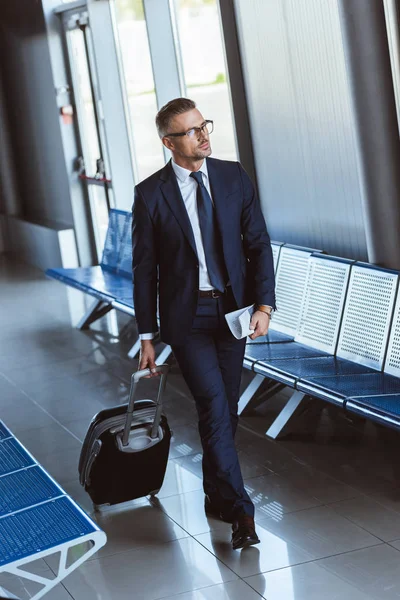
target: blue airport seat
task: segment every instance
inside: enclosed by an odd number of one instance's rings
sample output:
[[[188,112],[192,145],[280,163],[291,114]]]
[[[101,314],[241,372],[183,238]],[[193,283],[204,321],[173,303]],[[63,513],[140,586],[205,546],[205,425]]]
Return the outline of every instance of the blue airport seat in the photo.
[[[273,313],[268,334],[252,341],[249,337],[246,344],[275,343],[290,342],[294,340],[300,316],[305,290],[305,284],[307,277],[308,263],[310,255],[322,253],[322,251],[294,245],[271,242],[273,252],[276,275],[276,299],[278,311]]]
[[[265,370],[263,363],[255,363],[253,367],[254,372],[268,374],[269,377],[284,379],[286,383],[294,387],[298,379],[305,379],[311,377],[344,376],[375,372],[366,366],[332,356],[324,356],[300,359],[281,359],[275,360],[268,365],[268,371]]]
[[[247,345],[260,344],[270,344],[279,343],[290,342],[294,341],[294,336],[286,334],[282,332],[270,329],[269,330],[267,336],[261,336],[254,340],[248,338],[246,342]]]
[[[131,239],[132,229],[132,213],[126,213],[125,234],[120,250],[118,261],[117,272],[128,277],[132,280],[132,243]]]
[[[102,255],[101,265],[109,268],[110,270],[117,271],[121,260],[121,253],[127,241],[131,239],[131,215],[126,211],[115,209],[111,209],[109,213],[109,220],[107,232]]]
[[[84,329],[114,308],[131,316],[135,316],[133,297],[132,262],[132,244],[131,240],[132,224],[132,213],[111,208],[109,215],[109,222],[100,265],[70,269],[64,268],[55,268],[46,270],[46,275],[83,292],[95,298],[94,302],[78,324],[78,328]],[[158,364],[162,364],[167,359],[171,352],[170,346],[166,346],[157,357]],[[137,340],[128,353],[128,357],[134,358],[140,349],[140,340]]]
[[[256,344],[246,345],[244,364],[258,374],[258,379],[250,384],[243,393],[240,400],[241,411],[251,399],[248,389],[254,393],[263,384],[262,377],[270,378],[289,386],[294,387],[298,375],[283,373],[280,366],[282,360],[289,361],[286,366],[290,364],[300,363],[309,359],[330,359],[335,352],[351,266],[354,261],[317,253],[309,255],[307,270],[303,275],[301,302],[301,309],[296,305],[296,313],[290,314],[290,278],[292,266],[291,262],[296,255],[291,250],[286,259],[289,263],[287,276],[285,275],[286,300],[288,308],[288,324],[292,320],[296,325],[295,341],[270,344]],[[278,370],[274,365],[279,360]]]
[[[381,372],[358,374],[344,376],[322,377],[315,377],[308,379],[303,379],[297,382],[297,389],[309,395],[323,399],[332,402],[342,404],[346,398],[355,396],[378,395],[391,394],[400,393],[400,379]]]
[[[47,473],[27,451],[0,420],[0,572],[34,581],[42,586],[33,598],[41,597],[101,548],[106,543],[106,536],[99,528]],[[39,559],[60,553],[57,571],[52,579],[30,572],[29,564]],[[68,565],[68,550],[78,545],[81,545],[77,560]]]
[[[65,496],[56,500],[15,513],[0,519],[0,567],[9,563],[17,561],[59,546],[88,535],[97,531],[92,522],[81,513],[70,499]]]
[[[280,334],[288,337],[278,340],[279,342],[289,341],[295,337],[298,327],[306,289],[307,273],[309,269],[309,260],[312,255],[317,254],[321,254],[321,251],[299,246],[286,244],[281,247],[276,270],[276,285],[275,289],[276,295],[276,302],[278,309],[272,316],[269,331],[268,341],[273,340],[277,341]]]
[[[255,362],[260,361],[268,363],[280,359],[296,359],[298,360],[308,358],[324,356],[327,354],[325,352],[295,342],[289,343],[266,344],[253,344],[246,347],[245,355],[247,360]]]
[[[105,302],[110,302],[116,298],[116,288],[121,277],[101,266],[94,266],[90,267],[83,267],[71,269],[64,268],[50,269],[46,270],[46,275],[66,284]]]
[[[5,425],[0,421],[0,441],[4,440],[4,439],[12,437],[12,435],[11,433]]]
[[[274,273],[276,273],[279,262],[281,250],[285,243],[272,240],[271,241],[271,246],[273,258],[274,268]]]
[[[132,218],[130,213],[112,208],[109,217],[109,222],[100,265],[88,267],[82,267],[70,269],[65,268],[47,269],[46,275],[91,295],[97,299],[109,304],[116,300],[131,298],[132,305],[133,302],[131,228]]]
[[[0,476],[22,469],[35,464],[35,462],[32,458],[15,438],[8,438],[1,442],[0,443]]]
[[[371,396],[351,397],[346,400],[345,407],[347,411],[372,420],[382,425],[386,425],[396,429],[400,429],[400,394],[382,395]]]
[[[314,377],[309,374],[299,380],[296,385],[297,389],[307,394],[337,403],[343,403],[346,397],[353,396],[376,395],[400,392],[400,379],[382,372],[395,303],[395,298],[398,280],[398,272],[363,263],[356,263],[352,269],[336,356],[340,359],[349,360],[355,364],[362,365],[371,369],[372,373],[357,374],[345,376],[320,376]],[[370,306],[374,306],[374,317],[372,321]]]
[[[8,514],[58,497],[63,493],[60,489],[46,474],[39,465],[34,466],[18,471],[7,474],[0,478],[0,518]]]

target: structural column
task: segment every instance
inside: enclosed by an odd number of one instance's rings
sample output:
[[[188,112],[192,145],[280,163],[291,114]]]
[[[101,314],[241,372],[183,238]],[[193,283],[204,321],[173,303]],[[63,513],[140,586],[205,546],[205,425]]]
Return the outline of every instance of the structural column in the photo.
[[[244,82],[236,22],[236,18],[234,4],[234,0],[219,0],[219,5],[226,55],[227,66],[233,114],[235,123],[236,138],[239,156],[240,161],[250,176],[253,182],[257,182],[254,162],[254,158],[249,117],[247,106],[245,86]]]
[[[355,119],[355,129],[367,244],[369,262],[391,268],[400,269],[400,143],[385,17],[383,0],[338,0],[344,48]]]

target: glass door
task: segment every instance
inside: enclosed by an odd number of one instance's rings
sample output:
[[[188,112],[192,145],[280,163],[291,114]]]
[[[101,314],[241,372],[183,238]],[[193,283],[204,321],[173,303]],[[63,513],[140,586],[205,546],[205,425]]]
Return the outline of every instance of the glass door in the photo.
[[[98,87],[91,32],[87,10],[68,12],[63,15],[63,19],[74,100],[74,105],[77,115],[78,133],[81,155],[76,158],[76,168],[78,175],[86,189],[90,210],[90,214],[98,257],[100,258],[105,239],[108,222],[108,214],[110,207],[114,205],[112,193],[112,183],[109,170],[101,100]]]

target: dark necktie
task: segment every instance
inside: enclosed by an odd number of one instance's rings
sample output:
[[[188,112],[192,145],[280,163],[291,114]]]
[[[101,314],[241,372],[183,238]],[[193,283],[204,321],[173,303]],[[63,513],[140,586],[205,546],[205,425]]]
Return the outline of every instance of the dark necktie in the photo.
[[[224,291],[227,279],[221,243],[218,233],[218,229],[215,212],[210,195],[204,185],[202,178],[202,173],[200,172],[193,172],[189,175],[198,183],[197,192],[197,203],[199,220],[206,261],[207,269],[211,284],[214,288],[220,291]]]

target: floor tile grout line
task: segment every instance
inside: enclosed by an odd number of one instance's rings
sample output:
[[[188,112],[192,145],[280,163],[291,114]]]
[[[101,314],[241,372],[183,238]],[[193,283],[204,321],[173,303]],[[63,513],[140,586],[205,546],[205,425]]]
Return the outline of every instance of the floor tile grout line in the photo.
[[[297,564],[302,564],[319,560],[323,560],[324,558],[328,558],[361,550],[365,548],[373,547],[383,545],[391,545],[383,540],[361,527],[359,527],[371,535],[376,538],[377,542],[364,547],[347,551],[336,553],[320,559],[313,559],[309,561],[305,561]],[[161,509],[170,519],[185,531],[190,537],[194,539],[199,543],[209,552],[234,572],[223,560],[219,558],[198,540],[196,536],[204,535],[208,533],[211,534],[213,530],[211,530],[202,533],[192,534],[169,515],[160,507],[156,507]],[[301,512],[305,510],[313,510],[311,509],[301,509],[293,512]],[[262,574],[262,572],[254,574],[255,575]],[[271,571],[279,570],[281,569],[274,569]],[[241,578],[236,572],[235,574],[240,578]],[[396,550],[400,551],[399,549],[393,548]],[[353,522],[346,519],[353,524]],[[287,514],[293,514],[292,512]],[[295,565],[289,565],[292,566],[297,566]],[[281,567],[284,568],[289,568],[287,567]],[[317,506],[313,508],[318,508]]]
[[[356,499],[366,498],[377,504],[389,512],[392,513],[398,517],[400,517],[400,511],[396,511],[396,510],[392,508],[387,506],[373,495],[366,494],[365,492],[360,492],[357,496],[353,496],[345,499],[331,502],[325,505],[328,507],[332,507],[335,504],[339,504],[345,502]]]
[[[23,395],[27,398],[38,408],[44,413],[48,416],[57,424],[68,433],[81,443],[83,442],[74,434],[70,431],[56,418],[42,406],[30,396],[23,390],[20,390],[16,384],[5,375],[6,380],[11,384]]]
[[[366,527],[359,524],[354,521],[349,517],[348,517],[339,513],[335,513],[337,514],[341,517],[345,519],[352,524],[361,529],[370,535],[371,535],[380,541],[381,543],[386,544],[388,543],[376,534],[373,533],[367,529],[366,528]],[[332,507],[331,510],[335,510]],[[328,505],[327,508],[329,508]]]
[[[19,390],[22,394],[26,396],[31,402],[39,408],[46,414],[56,423],[60,426],[73,437],[82,444],[82,440],[74,434],[54,417],[45,409],[34,400],[23,390]],[[388,543],[378,536],[374,534],[364,527],[358,524],[354,521],[349,518],[341,516],[353,524],[359,527],[371,535],[375,537],[383,543]],[[306,510],[312,510],[307,508],[287,512],[284,514],[292,514]],[[17,385],[11,380],[6,376],[4,376],[7,381],[17,389],[18,389]],[[332,508],[328,505],[335,503],[322,503],[317,506],[324,506],[328,508]],[[262,475],[253,478],[249,478],[249,480],[259,478],[264,476]],[[273,516],[266,516],[265,519],[273,519]],[[181,494],[174,494],[169,497],[180,495]],[[191,535],[188,531],[187,534]],[[301,491],[300,487],[298,491]],[[311,507],[316,509],[317,507]]]
[[[170,543],[172,543],[187,539],[193,536],[187,535],[187,536],[175,538],[170,540],[160,541],[154,542],[154,543],[137,546],[120,551],[116,551],[106,555],[102,555],[96,554],[86,560],[84,564],[90,564],[98,560],[102,559],[106,559],[128,553],[133,552],[140,550],[148,549],[154,546],[164,546]],[[54,572],[51,566],[45,561],[49,568]]]
[[[199,544],[204,548],[213,556],[223,564],[238,577],[240,576],[236,573],[227,565],[213,553],[207,548],[198,540],[196,539],[195,535],[203,535],[201,534],[192,534],[169,515],[168,514],[161,506],[159,507],[155,506],[158,508],[172,521],[179,527],[183,529],[188,535],[190,538]],[[211,533],[212,530],[209,530],[209,532],[204,532],[207,533]],[[154,504],[150,501],[151,505],[154,506]]]
[[[203,590],[210,589],[214,587],[223,586],[227,584],[236,582],[241,581],[247,585],[252,591],[256,592],[258,596],[264,600],[267,598],[263,596],[249,584],[240,577],[236,576],[239,578],[234,580],[224,581],[218,584],[213,584],[196,588],[192,590],[186,591],[181,592],[175,595],[161,596],[151,600],[175,600],[176,597],[179,600],[179,597],[191,592],[195,592],[199,590]]]
[[[262,436],[261,434],[257,434],[257,432],[251,429],[247,430],[252,433],[254,435],[260,435],[261,438]],[[397,550],[397,549],[392,546],[390,546],[390,543],[388,542],[384,542],[382,543],[388,545],[391,547]],[[359,493],[368,497],[372,497],[362,492]],[[292,455],[292,456],[296,457],[297,456],[296,454],[289,451]],[[329,504],[334,504],[332,503],[328,503],[324,505],[328,507],[329,507]],[[346,518],[351,522],[353,522],[352,520],[347,517],[343,517]],[[195,537],[190,535],[192,534],[187,534],[191,537]],[[347,552],[350,552],[354,552],[354,550],[350,551]],[[315,559],[318,560],[325,560],[323,559]],[[324,473],[324,471],[319,471],[322,473]],[[182,394],[183,397],[186,397],[184,396],[186,395]],[[57,422],[57,421],[55,418],[54,420]],[[382,544],[377,544],[378,546]],[[339,481],[340,483],[340,480],[336,480]],[[344,554],[348,553],[346,552]],[[30,399],[33,401],[31,398]],[[264,437],[263,439],[265,439]],[[318,468],[317,470],[319,470]],[[379,539],[378,537],[377,539]],[[395,541],[394,539],[393,541]]]
[[[313,559],[297,563],[269,571],[265,571],[270,572],[276,571],[295,566],[329,558],[340,555],[358,551],[366,548],[384,545],[389,545],[381,540],[375,536],[372,536],[377,538],[378,543],[369,545],[364,547],[347,551],[337,553],[318,559]],[[202,546],[213,556],[222,563],[229,569],[236,574],[238,578],[244,580],[243,578],[224,562],[222,558],[220,558],[210,550],[200,541],[195,537],[198,536],[203,535],[208,533],[211,534],[213,530],[209,530],[209,531],[198,534],[192,534],[183,527],[169,515],[160,507],[156,507],[161,509],[170,519],[185,531],[188,535]],[[263,574],[265,572],[261,572],[247,576],[250,577]],[[309,509],[301,509],[304,510],[311,510]],[[256,589],[255,591],[258,593]],[[393,549],[397,550],[396,548]],[[260,597],[264,598],[263,596]]]
[[[330,507],[324,504],[320,504],[320,505],[304,508],[297,509],[283,513],[284,516],[295,515],[302,512],[312,511],[313,510],[323,508],[328,508]],[[384,540],[375,534],[346,517],[337,513],[341,517],[345,519],[360,529],[364,531],[373,537],[377,539],[378,543],[389,544],[390,542]],[[260,525],[261,521],[271,520],[272,521],[276,521],[276,518],[273,516],[264,516],[259,518],[257,517],[255,520],[256,525]],[[209,530],[194,534],[191,534],[186,530],[189,535],[195,536],[202,535],[216,531],[216,529],[209,529]],[[160,500],[168,499],[182,495],[185,495],[185,493],[180,494],[176,494],[172,496],[166,496]],[[164,511],[167,516],[173,520],[171,516],[165,511]],[[200,490],[193,490],[190,492],[186,492],[187,493],[192,493]],[[174,521],[178,526],[183,527],[178,522]],[[400,538],[397,538],[391,541],[396,541]]]
[[[253,429],[244,423],[239,419],[238,427],[254,435],[260,439],[267,443],[273,442],[275,446],[277,444],[276,440],[268,439],[265,434],[263,435]],[[352,487],[347,483],[338,479],[318,468],[308,464],[309,463],[305,463],[305,466],[309,466],[318,473],[320,473],[335,482]],[[291,458],[299,458],[297,455],[287,448],[283,448],[284,452],[288,454]]]
[[[290,515],[301,512],[314,510],[314,509],[326,507],[329,507],[323,503],[314,506],[286,511],[283,515]],[[160,500],[166,500],[172,498],[176,498],[176,497],[194,493],[199,492],[203,489],[200,486],[200,488],[188,491],[161,497]],[[259,521],[268,519],[275,520],[275,517],[266,515],[255,519],[257,524]],[[204,532],[193,534],[196,535],[201,535],[209,531],[202,531]]]
[[[382,546],[389,545],[385,543],[378,543],[342,552],[336,553],[326,556],[303,561],[292,564],[274,569],[258,572],[245,577],[248,578],[256,576],[283,570],[286,569],[295,567],[300,565],[307,564],[324,560],[335,557],[353,553],[354,552],[358,552],[367,549]],[[231,570],[234,570],[226,564],[223,560],[212,553],[203,543],[198,540],[197,541],[216,558],[222,562],[226,566]],[[241,580],[243,578],[236,573],[235,573]]]

